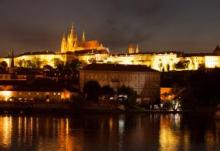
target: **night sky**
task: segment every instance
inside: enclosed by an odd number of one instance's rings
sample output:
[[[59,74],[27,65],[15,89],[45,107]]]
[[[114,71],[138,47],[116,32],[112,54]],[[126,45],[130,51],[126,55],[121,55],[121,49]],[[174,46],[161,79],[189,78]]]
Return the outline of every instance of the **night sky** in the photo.
[[[74,23],[80,33],[84,29],[87,34],[87,39],[96,39],[102,42],[114,52],[120,52],[127,49],[128,43],[138,43],[142,51],[173,50],[192,52],[199,52],[212,51],[217,44],[220,43],[220,0],[0,0],[0,55],[6,55],[9,50],[13,49],[17,53],[29,51],[50,50],[55,51],[60,48],[60,41],[64,31],[73,23]]]

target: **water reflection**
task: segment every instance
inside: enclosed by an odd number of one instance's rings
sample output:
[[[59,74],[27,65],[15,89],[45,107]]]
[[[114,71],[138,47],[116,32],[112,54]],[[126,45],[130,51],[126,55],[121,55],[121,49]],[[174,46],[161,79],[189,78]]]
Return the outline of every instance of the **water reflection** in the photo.
[[[191,150],[219,150],[220,130],[220,122],[209,118],[188,117],[184,115],[174,114],[163,115],[157,114],[139,114],[133,115],[131,114],[123,115],[88,115],[59,117],[53,116],[24,116],[0,115],[0,150],[40,150],[42,151],[47,150],[70,151],[88,151],[92,150],[103,151],[121,151],[125,150],[127,151],[158,150],[162,151]]]
[[[182,132],[180,129],[180,118],[181,118],[179,114],[173,114],[169,115],[161,116],[160,125],[160,140],[159,138],[160,146],[160,150],[166,150],[173,151],[181,149],[182,150],[189,150],[189,135],[188,131],[183,130]]]
[[[7,148],[11,143],[11,134],[12,122],[12,118],[7,116],[5,117],[0,117],[0,129],[2,129],[2,131],[0,131],[1,144],[2,146]]]

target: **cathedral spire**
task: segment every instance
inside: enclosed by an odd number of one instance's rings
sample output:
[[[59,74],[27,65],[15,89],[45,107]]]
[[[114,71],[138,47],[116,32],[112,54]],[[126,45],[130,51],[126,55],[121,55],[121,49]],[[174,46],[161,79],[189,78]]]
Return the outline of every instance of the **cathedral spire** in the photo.
[[[135,53],[139,53],[139,45],[137,43]]]
[[[83,43],[86,42],[86,38],[85,31],[83,31],[82,36],[82,41]]]
[[[65,32],[63,34],[62,40],[66,39]]]
[[[62,40],[61,45],[61,52],[64,53],[67,49],[67,43],[65,33],[64,31]]]
[[[67,37],[67,46],[66,46],[68,50],[69,51],[73,49],[73,45],[75,40],[75,28],[73,24],[72,23],[70,30],[70,31]]]
[[[10,64],[11,62],[10,67],[12,70],[14,67],[14,51],[12,49],[10,52],[11,61]]]
[[[72,34],[73,36],[75,29],[74,24],[72,24],[70,30],[70,34]]]

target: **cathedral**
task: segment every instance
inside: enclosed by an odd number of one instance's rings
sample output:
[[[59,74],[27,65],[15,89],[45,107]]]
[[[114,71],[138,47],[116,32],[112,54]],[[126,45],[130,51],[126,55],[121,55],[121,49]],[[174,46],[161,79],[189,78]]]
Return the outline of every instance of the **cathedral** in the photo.
[[[86,50],[99,51],[104,51],[109,52],[108,49],[109,48],[104,47],[102,43],[101,43],[96,40],[91,40],[87,41],[86,38],[85,32],[83,32],[80,38],[79,38],[76,30],[74,26],[72,25],[69,32],[66,37],[65,32],[64,34],[61,43],[61,53],[74,52],[82,51]]]

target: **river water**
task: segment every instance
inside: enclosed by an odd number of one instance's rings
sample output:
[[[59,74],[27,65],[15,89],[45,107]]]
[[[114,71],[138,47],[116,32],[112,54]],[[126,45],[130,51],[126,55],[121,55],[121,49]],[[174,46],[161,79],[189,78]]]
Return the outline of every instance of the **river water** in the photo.
[[[91,114],[85,115],[66,115],[62,116],[48,115],[33,115],[29,116],[23,115],[0,115],[0,150],[7,150],[22,151],[26,150],[53,151],[145,151],[152,150],[165,151],[190,150],[194,151],[209,150],[220,150],[220,121],[217,121],[209,117],[202,117],[189,115],[171,114],[123,114],[111,115],[107,114],[103,115]]]

